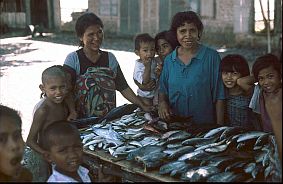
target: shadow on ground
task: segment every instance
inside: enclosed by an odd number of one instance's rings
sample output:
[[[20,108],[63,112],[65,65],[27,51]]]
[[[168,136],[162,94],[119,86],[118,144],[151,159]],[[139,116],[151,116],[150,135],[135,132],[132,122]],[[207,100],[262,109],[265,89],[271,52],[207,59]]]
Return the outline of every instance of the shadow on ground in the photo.
[[[12,54],[16,55],[18,54],[22,54],[36,50],[38,49],[31,49],[29,48],[32,43],[17,43],[15,44],[1,44],[0,53],[0,55],[5,55]]]

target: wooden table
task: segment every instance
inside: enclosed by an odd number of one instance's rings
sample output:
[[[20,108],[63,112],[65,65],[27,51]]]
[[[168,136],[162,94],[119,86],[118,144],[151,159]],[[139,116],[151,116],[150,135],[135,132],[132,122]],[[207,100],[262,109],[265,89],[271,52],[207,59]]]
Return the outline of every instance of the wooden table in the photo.
[[[160,175],[158,169],[156,170],[149,171],[145,172],[142,166],[137,163],[123,159],[123,160],[114,157],[107,153],[103,150],[96,150],[92,151],[85,149],[84,152],[84,162],[88,165],[92,164],[97,165],[103,165],[103,173],[108,174],[109,174],[123,178],[125,180],[135,182],[180,182],[181,180],[176,179],[167,175]]]

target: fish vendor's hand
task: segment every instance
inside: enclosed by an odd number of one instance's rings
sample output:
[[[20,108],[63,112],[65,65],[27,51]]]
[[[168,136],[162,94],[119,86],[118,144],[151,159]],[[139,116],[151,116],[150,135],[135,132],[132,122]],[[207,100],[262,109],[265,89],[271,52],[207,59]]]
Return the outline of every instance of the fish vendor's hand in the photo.
[[[169,121],[171,117],[171,113],[172,115],[169,105],[166,103],[168,102],[162,101],[164,102],[160,102],[158,108],[158,114],[160,118],[166,120],[164,121]]]

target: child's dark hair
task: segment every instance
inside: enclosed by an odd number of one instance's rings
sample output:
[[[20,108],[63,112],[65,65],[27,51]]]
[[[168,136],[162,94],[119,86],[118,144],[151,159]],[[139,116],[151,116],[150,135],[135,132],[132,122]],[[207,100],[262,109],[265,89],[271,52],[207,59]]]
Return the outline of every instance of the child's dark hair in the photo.
[[[157,52],[158,48],[158,41],[159,39],[163,39],[167,41],[169,43],[173,50],[174,50],[177,45],[178,45],[174,39],[173,33],[170,31],[164,31],[160,32],[156,35],[154,39],[155,39],[155,47]]]
[[[195,12],[191,11],[183,11],[185,12],[180,12],[176,13],[172,19],[170,29],[170,31],[172,31],[174,35],[174,40],[177,40],[177,36],[176,38],[177,32],[177,28],[181,26],[185,23],[194,23],[198,30],[198,34],[199,40],[203,31],[203,24],[200,18]]]
[[[103,24],[102,20],[95,14],[91,12],[86,12],[77,19],[75,26],[75,30],[78,38],[81,38],[85,32],[88,27],[94,25],[99,25],[103,28],[104,27]],[[82,41],[80,41],[79,44],[79,46],[83,47],[84,45]]]
[[[47,68],[43,71],[42,76],[42,84],[46,83],[46,82],[48,78],[48,77],[53,76],[57,76],[62,77],[67,79],[66,77],[67,75],[62,65],[54,65],[52,66]],[[46,96],[46,94],[42,93],[41,94],[40,98],[43,98],[41,97]]]
[[[12,118],[21,128],[22,123],[21,116],[20,118],[19,112],[18,112],[15,110],[9,107],[5,106],[1,104],[0,105],[0,124],[1,122],[4,117],[7,117]]]
[[[248,64],[246,60],[243,56],[236,54],[230,54],[226,56],[221,60],[221,65],[220,65],[222,73],[223,72],[233,72],[235,71],[240,73],[242,78],[243,77],[250,75],[249,65]]]
[[[80,136],[79,132],[77,128],[73,123],[66,120],[62,120],[60,121],[56,121],[51,124],[47,126],[43,133],[43,145],[45,150],[50,150],[53,144],[55,139],[54,136],[65,135],[72,135],[80,137]]]
[[[282,64],[275,55],[268,53],[270,54],[268,54],[258,57],[253,65],[252,70],[252,72],[255,78],[256,82],[258,82],[258,76],[261,69],[267,68],[271,66],[277,71],[280,76],[282,75],[281,64],[282,66]]]
[[[142,34],[138,34],[135,38],[135,50],[139,50],[140,48],[140,44],[143,43],[153,42],[154,43],[155,41],[153,37],[151,37],[148,33],[144,33]]]

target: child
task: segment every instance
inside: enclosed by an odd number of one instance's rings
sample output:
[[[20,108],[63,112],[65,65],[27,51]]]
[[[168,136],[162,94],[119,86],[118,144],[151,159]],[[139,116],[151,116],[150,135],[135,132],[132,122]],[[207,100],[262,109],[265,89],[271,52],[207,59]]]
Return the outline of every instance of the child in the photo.
[[[255,129],[254,125],[256,120],[256,116],[249,107],[251,97],[253,88],[250,84],[246,84],[243,82],[241,82],[241,79],[246,78],[250,76],[249,68],[248,64],[246,60],[243,56],[236,54],[231,54],[226,56],[222,59],[221,64],[222,79],[228,94],[227,95],[225,114],[225,122],[230,126],[239,126],[248,129]]]
[[[154,60],[155,52],[155,41],[149,34],[145,33],[144,34],[140,34],[136,36],[135,41],[135,54],[141,57],[137,60],[136,60],[133,78],[140,84],[144,84],[148,83],[152,80],[156,81],[155,67],[156,69],[157,64],[155,58]],[[152,105],[153,103],[153,98],[155,93],[155,89],[150,91],[144,91],[138,88],[137,92],[138,96],[144,103],[148,105]]]
[[[162,70],[163,62],[165,58],[168,54],[174,50],[177,44],[175,43],[174,42],[170,31],[161,31],[163,32],[159,32],[155,37],[155,46],[158,57],[156,70],[155,72],[158,77],[159,77]]]
[[[67,121],[57,121],[47,127],[44,131],[44,137],[43,141],[45,150],[46,150],[45,155],[46,159],[51,163],[55,164],[52,170],[52,174],[46,182],[91,182],[89,174],[89,170],[80,165],[82,164],[83,148],[78,129],[71,123]]]
[[[260,89],[258,101],[259,107],[262,120],[263,131],[268,132],[273,132],[276,138],[277,143],[280,157],[282,163],[282,77],[281,64],[276,56],[270,54],[266,54],[256,59],[255,63],[253,64],[252,71],[256,81],[258,82]],[[255,104],[250,106],[256,106]]]
[[[42,76],[42,83],[39,87],[44,95],[45,96],[35,107],[33,120],[27,140],[28,146],[32,149],[30,159],[28,164],[30,168],[34,175],[34,179],[37,181],[46,181],[49,174],[50,167],[48,163],[43,160],[42,157],[45,151],[42,147],[42,133],[46,127],[50,124],[55,121],[62,120],[67,120],[68,114],[68,109],[64,99],[66,95],[67,91],[67,84],[65,72],[61,68],[56,65],[48,68],[43,71]]]
[[[23,156],[24,148],[24,143],[21,132],[21,128],[22,122],[21,118],[18,113],[14,110],[10,108],[0,104],[0,182],[32,182],[32,174],[26,168],[22,167],[21,162]]]

